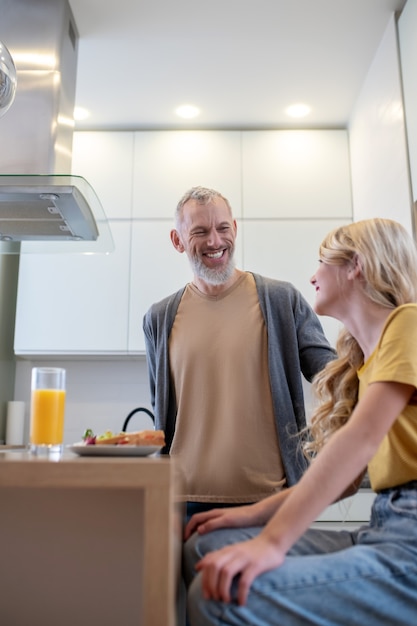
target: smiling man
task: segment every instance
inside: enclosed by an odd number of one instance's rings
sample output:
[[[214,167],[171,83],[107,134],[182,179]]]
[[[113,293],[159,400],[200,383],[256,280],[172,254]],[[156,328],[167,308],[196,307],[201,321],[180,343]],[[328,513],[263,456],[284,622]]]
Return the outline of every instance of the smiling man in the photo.
[[[235,281],[240,273],[234,266],[234,252],[237,227],[228,201],[219,195],[208,195],[206,200],[198,199],[205,197],[202,190],[194,190],[194,195],[184,203],[180,201],[176,214],[176,229],[171,231],[171,239],[174,246],[180,253],[186,252],[194,274],[194,283],[201,292],[210,295],[216,295],[228,289]]]
[[[302,374],[309,381],[335,355],[314,312],[292,284],[237,269],[233,260],[237,227],[229,201],[215,190],[195,186],[184,195],[177,206],[171,240],[177,252],[187,254],[193,273],[193,280],[178,292],[153,305],[145,315],[144,326],[151,395],[157,428],[165,431],[167,445],[163,452],[172,455],[181,474],[182,496],[187,503],[187,514],[220,506],[255,502],[297,482],[305,468],[305,461],[297,446],[296,433],[305,426]]]

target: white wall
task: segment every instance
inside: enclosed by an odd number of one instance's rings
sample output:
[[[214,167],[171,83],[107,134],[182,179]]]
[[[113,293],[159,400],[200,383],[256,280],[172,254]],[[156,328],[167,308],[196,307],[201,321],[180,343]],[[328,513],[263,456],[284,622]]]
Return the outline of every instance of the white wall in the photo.
[[[352,114],[349,127],[351,163],[353,214],[355,221],[372,217],[385,217],[396,219],[412,232],[410,181],[404,120],[400,72],[397,44],[396,24],[393,16],[390,22],[374,58]]]
[[[417,0],[408,0],[404,9],[398,21],[398,29],[404,99],[405,115],[410,163],[412,186],[412,196],[415,202],[417,199],[417,82],[416,78],[417,56]]]

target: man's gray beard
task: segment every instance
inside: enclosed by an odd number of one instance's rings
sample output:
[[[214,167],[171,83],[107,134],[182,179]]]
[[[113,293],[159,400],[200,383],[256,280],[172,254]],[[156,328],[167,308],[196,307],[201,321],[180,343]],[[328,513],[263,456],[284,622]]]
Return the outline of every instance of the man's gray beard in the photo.
[[[193,257],[189,259],[193,272],[198,278],[211,285],[220,285],[225,283],[232,277],[235,267],[234,259],[232,254],[226,267],[220,270],[216,269],[207,268],[201,260],[200,258]]]

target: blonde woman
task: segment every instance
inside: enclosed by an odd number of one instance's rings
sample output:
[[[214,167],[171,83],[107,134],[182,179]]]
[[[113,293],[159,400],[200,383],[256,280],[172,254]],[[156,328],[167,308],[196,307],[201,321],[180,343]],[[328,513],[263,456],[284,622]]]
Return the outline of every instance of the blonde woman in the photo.
[[[337,344],[338,358],[326,366],[313,383],[319,400],[303,447],[311,463],[300,481],[293,487],[253,505],[200,513],[191,519],[186,529],[185,559],[189,584],[189,619],[192,626],[231,625],[271,626],[408,625],[415,622],[417,598],[417,253],[414,241],[400,224],[392,220],[370,219],[338,228],[326,237],[320,247],[318,268],[311,281],[316,293],[315,312],[341,320],[344,327]],[[377,493],[373,506],[370,523],[354,532],[309,529],[312,523],[327,506],[358,486],[366,467],[373,490]]]

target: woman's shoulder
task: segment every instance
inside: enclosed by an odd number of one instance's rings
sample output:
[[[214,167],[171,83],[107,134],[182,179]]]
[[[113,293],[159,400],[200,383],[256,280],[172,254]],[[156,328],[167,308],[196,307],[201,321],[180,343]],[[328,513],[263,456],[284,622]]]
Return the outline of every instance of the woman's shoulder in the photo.
[[[399,306],[394,309],[387,318],[380,337],[380,344],[386,340],[393,340],[398,341],[401,337],[411,344],[417,342],[417,303],[409,303]]]
[[[402,323],[406,323],[409,319],[411,323],[415,323],[417,320],[417,303],[406,303],[395,308],[387,318],[386,326],[390,325],[390,324],[399,320],[400,319]]]

